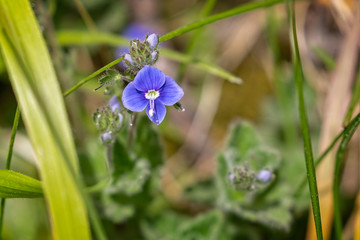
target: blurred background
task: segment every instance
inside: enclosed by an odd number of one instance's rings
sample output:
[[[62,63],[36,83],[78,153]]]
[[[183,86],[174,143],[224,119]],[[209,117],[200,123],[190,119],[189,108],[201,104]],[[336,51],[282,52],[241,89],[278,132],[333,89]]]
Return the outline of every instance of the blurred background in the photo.
[[[185,94],[181,102],[186,111],[181,112],[169,107],[165,121],[157,128],[163,148],[163,166],[158,173],[158,189],[154,195],[147,195],[148,199],[131,199],[121,204],[121,209],[103,195],[94,197],[110,239],[163,239],[168,239],[165,226],[170,224],[169,231],[182,219],[193,219],[213,209],[221,209],[222,202],[214,201],[219,193],[217,159],[226,146],[228,129],[237,121],[250,122],[264,145],[277,151],[281,160],[273,172],[275,179],[269,189],[278,188],[280,192],[268,204],[281,203],[288,215],[282,224],[276,219],[263,222],[256,220],[262,216],[256,210],[254,217],[247,218],[227,209],[225,220],[222,220],[221,237],[208,239],[315,239],[315,231],[311,226],[307,185],[296,198],[292,191],[306,174],[297,106],[297,98],[293,73],[289,28],[285,4],[280,4],[270,8],[258,10],[223,20],[165,42],[161,46],[189,55],[221,67],[242,79],[242,84],[238,85],[217,77],[192,64],[180,63],[162,56],[155,66],[176,80],[184,90]],[[47,1],[31,1],[56,67],[63,91],[68,89],[80,80],[124,53],[124,48],[100,44],[89,46],[76,44],[64,46],[56,38],[56,32],[75,30],[110,33],[120,36],[144,39],[145,35],[154,32],[160,35],[209,15],[230,9],[249,2],[236,0],[218,1],[192,0],[81,0],[53,0]],[[305,76],[304,92],[315,156],[319,156],[343,128],[343,122],[356,80],[359,81],[359,3],[355,0],[340,1],[319,0],[296,2],[296,10],[298,37]],[[87,185],[93,185],[106,175],[106,165],[107,147],[102,144],[91,115],[109,100],[102,90],[92,91],[99,85],[94,78],[66,99],[67,108]],[[47,218],[46,205],[42,199],[12,199],[7,201],[4,229],[5,239],[50,239],[50,225]],[[345,224],[344,239],[353,239],[356,213],[355,203],[360,186],[360,133],[356,133],[347,151],[341,186],[343,219]],[[0,55],[0,166],[4,169],[16,103],[4,64]],[[325,238],[331,239],[332,219],[331,190],[334,155],[336,151],[332,151],[318,168],[319,191],[322,209]],[[37,178],[36,162],[22,122],[16,137],[12,169]]]

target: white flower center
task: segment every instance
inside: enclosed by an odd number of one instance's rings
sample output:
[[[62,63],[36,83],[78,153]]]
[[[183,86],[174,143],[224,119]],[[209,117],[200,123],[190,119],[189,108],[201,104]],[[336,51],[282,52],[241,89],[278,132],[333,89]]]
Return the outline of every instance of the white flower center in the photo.
[[[145,98],[150,100],[154,100],[160,96],[160,95],[159,91],[154,90],[150,90],[146,93],[145,94]]]

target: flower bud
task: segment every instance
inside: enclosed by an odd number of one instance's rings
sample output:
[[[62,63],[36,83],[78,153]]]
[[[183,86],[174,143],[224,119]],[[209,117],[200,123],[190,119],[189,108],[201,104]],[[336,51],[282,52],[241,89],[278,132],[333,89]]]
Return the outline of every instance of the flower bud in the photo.
[[[151,53],[151,61],[154,61],[155,60],[157,56],[157,52],[155,51]]]
[[[129,63],[134,64],[134,63],[131,56],[129,54],[125,54],[124,56],[124,60],[128,61]]]
[[[257,175],[257,179],[263,182],[264,183],[266,183],[270,181],[272,177],[272,173],[268,170],[261,170]]]
[[[155,48],[159,41],[158,36],[154,33],[150,35],[149,35],[146,40],[149,44],[152,49]]]
[[[234,173],[230,173],[228,176],[228,178],[230,182],[234,182],[234,181],[236,177]]]
[[[111,132],[106,132],[101,135],[101,139],[104,144],[107,144],[112,142],[112,136]]]
[[[116,111],[120,112],[120,103],[117,98],[118,97],[114,96],[109,100],[109,105],[111,109],[114,113]]]

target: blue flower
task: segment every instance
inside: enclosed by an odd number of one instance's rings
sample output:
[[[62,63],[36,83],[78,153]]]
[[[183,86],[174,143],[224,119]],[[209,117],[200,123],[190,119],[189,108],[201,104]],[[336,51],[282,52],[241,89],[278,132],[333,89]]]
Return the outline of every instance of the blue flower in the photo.
[[[161,71],[156,68],[148,66],[146,66],[138,72],[133,82],[129,83],[123,91],[122,100],[124,107],[134,112],[142,112],[146,107],[146,113],[151,121],[158,125],[162,122],[166,114],[166,106],[170,106],[178,102],[184,94],[182,89],[171,77],[167,76]]]

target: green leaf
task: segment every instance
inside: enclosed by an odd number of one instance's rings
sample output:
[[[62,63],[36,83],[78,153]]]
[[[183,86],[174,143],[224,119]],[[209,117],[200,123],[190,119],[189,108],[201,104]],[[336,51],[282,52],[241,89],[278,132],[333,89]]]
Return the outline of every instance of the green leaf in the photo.
[[[37,180],[23,174],[9,170],[0,170],[0,198],[31,198],[42,197],[43,195],[42,193],[41,182]]]
[[[140,159],[135,162],[134,168],[129,171],[117,177],[114,181],[106,190],[107,193],[122,193],[127,196],[131,196],[140,193],[143,189],[144,184],[149,178],[151,174],[150,166],[149,162],[145,159]]]
[[[224,217],[220,212],[215,210],[204,214],[200,214],[195,218],[191,218],[183,216],[169,212],[159,217],[154,221],[150,222],[143,222],[141,227],[146,239],[149,240],[165,239],[170,240],[216,240],[221,239],[226,233],[223,231],[224,227]]]
[[[118,139],[114,142],[113,151],[113,164],[114,168],[113,172],[113,176],[116,180],[121,174],[127,173],[125,172],[131,171],[134,166],[134,162],[130,157],[126,148],[122,142]]]
[[[163,148],[161,142],[160,144],[159,135],[156,129],[154,129],[154,124],[152,124],[150,120],[145,116],[141,116],[136,124],[137,125],[136,132],[136,136],[134,140],[134,151],[137,155],[137,157],[141,158],[145,158],[149,160],[153,168],[160,165],[164,163],[163,156]]]
[[[236,190],[229,178],[229,174],[233,172],[236,167],[248,165],[248,171],[255,173],[263,169],[267,169],[274,172],[280,167],[280,154],[275,150],[263,145],[259,137],[254,128],[250,123],[243,122],[237,123],[231,128],[229,135],[228,146],[218,157],[216,175],[216,184],[219,192],[217,201],[217,205],[224,210],[235,214],[242,218],[247,220],[264,224],[268,226],[280,229],[288,230],[292,217],[290,213],[292,201],[290,198],[292,190],[285,184],[265,184],[256,182],[250,183],[257,187],[252,190],[245,190],[249,188],[239,188],[243,190]],[[271,191],[264,191],[271,186]]]
[[[90,230],[88,222],[86,208],[77,179],[79,169],[77,157],[63,98],[48,51],[30,4],[28,0],[20,0],[14,1],[0,0],[0,45],[13,88],[23,117],[24,124],[38,160],[44,195],[47,202],[52,225],[54,239],[90,239]]]
[[[260,142],[259,138],[255,130],[251,124],[246,122],[241,122],[243,123],[235,123],[233,127],[231,128],[230,133],[229,139],[227,144],[228,148],[233,147],[231,148],[236,148],[239,153],[243,156],[244,155],[251,149],[255,147],[259,146]]]
[[[110,220],[115,223],[120,223],[126,220],[134,215],[135,211],[135,207],[131,204],[127,204],[121,203],[120,205],[118,200],[109,195],[103,194],[103,201],[102,201],[104,208],[104,213],[106,217]]]
[[[224,222],[223,215],[217,211],[213,211],[208,213],[198,216],[194,219],[186,221],[179,227],[179,239],[200,240],[204,239],[211,240],[218,240],[222,234],[223,222]]]

